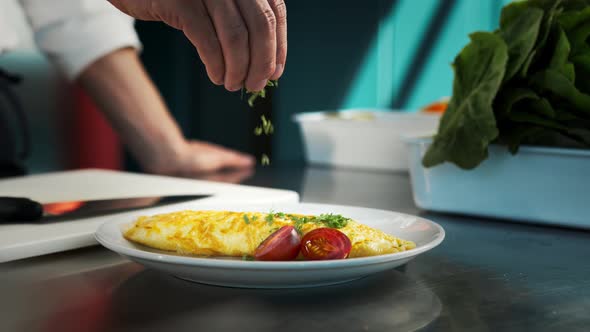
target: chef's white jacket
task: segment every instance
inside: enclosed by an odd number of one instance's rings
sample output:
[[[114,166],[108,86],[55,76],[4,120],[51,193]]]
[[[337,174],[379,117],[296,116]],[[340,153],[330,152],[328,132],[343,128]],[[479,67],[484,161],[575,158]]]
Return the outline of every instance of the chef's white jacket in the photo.
[[[141,45],[134,29],[132,18],[120,12],[106,0],[18,0],[24,11],[31,26],[37,46],[70,79],[74,79],[90,64],[111,52],[124,47],[133,47],[139,49]],[[0,54],[12,50],[18,43],[17,34],[2,17],[0,12]]]

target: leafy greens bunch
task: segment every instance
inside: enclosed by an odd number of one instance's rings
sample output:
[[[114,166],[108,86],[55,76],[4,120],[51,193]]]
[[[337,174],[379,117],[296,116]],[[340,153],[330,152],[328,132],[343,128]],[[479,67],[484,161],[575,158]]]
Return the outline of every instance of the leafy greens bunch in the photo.
[[[453,63],[455,74],[452,97],[447,110],[441,120],[438,132],[423,159],[424,167],[431,167],[447,161],[454,163],[463,169],[473,169],[487,158],[489,144],[505,144],[514,155],[522,144],[538,145],[590,147],[590,0],[528,0],[508,4],[502,11],[499,29],[493,32],[477,32],[470,35],[471,42],[462,50]]]

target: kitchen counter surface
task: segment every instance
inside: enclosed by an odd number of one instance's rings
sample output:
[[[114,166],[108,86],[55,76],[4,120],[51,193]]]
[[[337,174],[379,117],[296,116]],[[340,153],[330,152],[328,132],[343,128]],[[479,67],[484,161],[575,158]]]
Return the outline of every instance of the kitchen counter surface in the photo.
[[[378,331],[590,331],[590,232],[526,225],[482,218],[428,213],[418,210],[412,200],[408,174],[296,167],[260,169],[246,184],[294,190],[301,194],[302,201],[370,207],[420,215],[443,225],[447,234],[445,241],[437,248],[420,256],[403,267],[351,283],[328,287],[292,290],[250,290],[216,287],[190,283],[146,269],[99,246],[13,262],[0,265],[0,331],[301,331],[305,330]]]

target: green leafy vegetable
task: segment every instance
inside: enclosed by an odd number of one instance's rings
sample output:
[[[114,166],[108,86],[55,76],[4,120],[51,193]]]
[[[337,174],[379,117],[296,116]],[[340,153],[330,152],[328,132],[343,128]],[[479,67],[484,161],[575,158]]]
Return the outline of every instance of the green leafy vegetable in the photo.
[[[512,153],[516,153],[522,144],[590,147],[590,81],[585,78],[590,76],[590,0],[529,0],[511,3],[503,9],[498,30],[492,33],[480,32],[471,35],[471,42],[462,50],[453,63],[455,74],[452,97],[447,110],[441,120],[438,133],[423,159],[423,164],[428,168],[447,161],[466,169],[473,169],[486,159],[489,144],[506,144]]]
[[[496,34],[480,32],[471,35],[472,42],[461,52],[454,62],[456,78],[453,89],[453,96],[439,126],[439,131],[435,138],[434,142],[426,154],[423,161],[427,168],[441,163],[450,159],[462,168],[475,168],[481,161],[487,157],[487,146],[498,137],[498,131],[492,107],[492,103],[504,76],[508,57],[507,45]]]
[[[543,10],[536,8],[527,8],[523,2],[517,2],[506,6],[503,10],[500,25],[499,35],[505,41],[508,48],[508,62],[505,70],[504,81],[508,81],[520,70],[532,51],[538,36],[543,16]]]

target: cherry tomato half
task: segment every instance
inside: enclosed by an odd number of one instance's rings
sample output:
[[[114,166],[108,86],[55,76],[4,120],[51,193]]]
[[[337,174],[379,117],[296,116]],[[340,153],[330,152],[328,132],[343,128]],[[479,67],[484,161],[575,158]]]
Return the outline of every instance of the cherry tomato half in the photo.
[[[263,241],[255,251],[255,259],[263,261],[285,261],[294,260],[297,256],[300,250],[301,238],[293,226],[284,226],[272,234]]]
[[[342,232],[332,228],[318,228],[304,235],[301,246],[301,251],[302,255],[311,260],[321,260],[344,259],[349,255],[352,246],[349,238]]]

